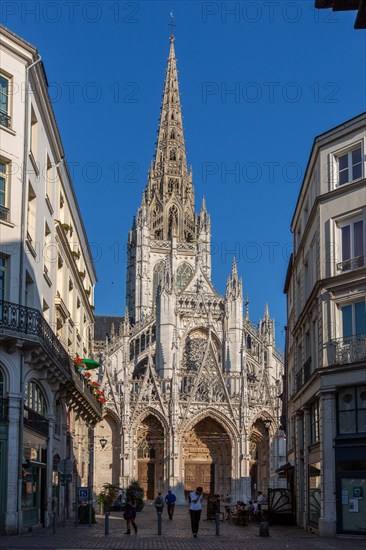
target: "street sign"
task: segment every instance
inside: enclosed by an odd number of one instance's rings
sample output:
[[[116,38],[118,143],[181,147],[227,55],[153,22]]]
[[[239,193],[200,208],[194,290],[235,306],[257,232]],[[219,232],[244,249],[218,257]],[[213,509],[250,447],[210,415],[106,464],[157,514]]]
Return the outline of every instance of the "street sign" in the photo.
[[[69,459],[63,459],[65,460],[60,460],[57,466],[58,472],[62,474],[71,474],[73,470],[73,462]]]
[[[88,495],[89,491],[88,492],[88,487],[79,487],[79,500],[86,500],[88,499]]]
[[[59,473],[60,481],[61,486],[65,486],[66,482],[72,482],[72,474],[67,474]]]

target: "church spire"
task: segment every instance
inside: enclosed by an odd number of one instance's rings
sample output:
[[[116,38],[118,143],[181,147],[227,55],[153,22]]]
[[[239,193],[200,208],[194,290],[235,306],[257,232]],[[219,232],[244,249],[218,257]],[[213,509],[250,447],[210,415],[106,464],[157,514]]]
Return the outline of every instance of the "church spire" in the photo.
[[[168,59],[161,112],[158,134],[158,140],[155,155],[154,166],[155,170],[162,162],[167,161],[177,162],[181,173],[187,171],[186,154],[185,149],[181,109],[177,69],[174,45],[175,38],[173,34],[170,37],[170,50]]]
[[[188,172],[184,137],[178,79],[177,64],[174,45],[175,37],[171,33],[170,38],[170,48],[166,72],[157,141],[154,161],[149,171],[146,198],[151,213],[150,220],[150,231],[152,237],[161,240],[168,240],[172,238],[172,228],[175,232],[175,235],[180,242],[195,242],[194,194],[192,180],[192,171]]]

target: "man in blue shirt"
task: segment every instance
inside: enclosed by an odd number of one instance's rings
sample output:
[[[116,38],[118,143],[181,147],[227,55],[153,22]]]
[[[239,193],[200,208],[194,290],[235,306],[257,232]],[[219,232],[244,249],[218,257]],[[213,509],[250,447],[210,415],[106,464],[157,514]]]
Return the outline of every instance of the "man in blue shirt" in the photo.
[[[176,499],[176,497],[174,493],[169,489],[167,494],[165,498],[165,503],[167,504],[167,508],[169,519],[172,520],[173,518],[174,510]]]

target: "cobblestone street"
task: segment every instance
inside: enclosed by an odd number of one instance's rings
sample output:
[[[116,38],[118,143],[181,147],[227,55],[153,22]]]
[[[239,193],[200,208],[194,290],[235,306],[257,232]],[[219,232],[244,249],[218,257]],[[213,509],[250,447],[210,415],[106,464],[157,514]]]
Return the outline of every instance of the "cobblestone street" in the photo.
[[[220,536],[215,536],[215,522],[205,521],[206,509],[203,510],[198,538],[194,539],[190,530],[190,520],[186,506],[176,506],[173,520],[169,522],[165,508],[162,523],[162,535],[157,535],[157,518],[155,510],[151,503],[147,503],[143,511],[137,515],[138,534],[124,535],[126,525],[121,512],[112,512],[110,518],[110,531],[108,537],[104,533],[104,521],[102,516],[97,516],[97,523],[90,528],[86,525],[79,525],[76,529],[70,520],[65,528],[58,526],[54,536],[51,528],[34,530],[30,533],[12,537],[1,537],[0,542],[0,549],[5,550],[55,549],[60,550],[92,549],[183,550],[199,549],[206,550],[217,548],[224,550],[300,550],[310,548],[314,550],[365,550],[366,539],[361,537],[341,536],[330,538],[322,538],[295,527],[270,526],[270,538],[259,537],[259,525],[254,523],[247,526],[235,526],[220,522]]]

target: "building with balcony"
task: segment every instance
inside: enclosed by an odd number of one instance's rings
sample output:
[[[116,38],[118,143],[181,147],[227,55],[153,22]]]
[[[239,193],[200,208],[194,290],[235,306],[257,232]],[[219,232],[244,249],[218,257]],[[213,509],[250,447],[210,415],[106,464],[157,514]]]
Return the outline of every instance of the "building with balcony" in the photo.
[[[336,533],[366,533],[366,318],[365,305],[366,283],[365,255],[366,199],[365,160],[366,114],[362,114],[315,138],[291,225],[294,238],[294,250],[288,269],[285,286],[287,297],[287,331],[285,373],[285,392],[287,423],[288,465],[294,467],[293,487],[296,497],[297,523],[307,529],[312,529],[322,535],[332,535]]]
[[[101,416],[101,405],[83,376],[74,365],[71,356],[90,357],[93,341],[93,299],[96,275],[86,234],[68,169],[61,140],[48,93],[46,75],[38,50],[5,28],[0,27],[1,64],[0,71],[0,227],[1,237],[0,260],[0,532],[17,533],[32,526],[49,523],[52,512],[71,514],[77,485],[88,485],[90,449],[92,444],[92,428]],[[69,459],[67,480],[58,475],[58,462]]]

